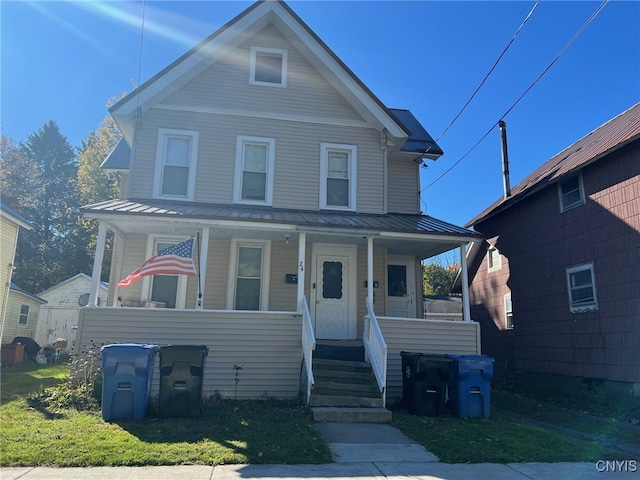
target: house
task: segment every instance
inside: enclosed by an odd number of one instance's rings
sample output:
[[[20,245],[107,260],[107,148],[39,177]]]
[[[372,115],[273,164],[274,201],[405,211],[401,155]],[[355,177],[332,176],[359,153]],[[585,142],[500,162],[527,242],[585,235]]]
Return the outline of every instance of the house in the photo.
[[[619,382],[640,383],[640,221],[640,104],[636,104],[554,156],[512,189],[510,195],[497,201],[467,224],[487,238],[485,243],[479,242],[468,252],[471,316],[482,324],[482,351],[514,370]]]
[[[33,339],[38,328],[38,320],[41,307],[47,303],[45,299],[27,292],[12,282],[10,285],[6,306],[6,314],[3,333],[8,344],[16,337],[25,337]]]
[[[454,249],[461,251],[481,237],[470,230],[421,214],[419,166],[424,159],[435,160],[444,153],[409,110],[387,108],[285,2],[260,0],[109,109],[124,137],[102,166],[122,174],[121,198],[83,207],[83,214],[100,221],[90,305],[82,310],[77,342],[151,341],[161,344],[206,344],[210,350],[203,379],[205,393],[235,396],[234,364],[243,364],[236,396],[242,398],[308,396],[314,385],[315,343],[349,344],[364,349],[374,372],[383,404],[402,392],[401,350],[479,354],[479,328],[470,317],[467,300],[463,322],[423,318],[420,260]],[[172,275],[146,276],[126,288],[115,285],[160,249],[197,235],[198,276]],[[109,294],[106,306],[96,307],[97,289],[107,232],[113,232],[114,241]]]
[[[33,230],[33,227],[29,221],[14,211],[4,203],[0,202],[0,285],[2,285],[2,290],[0,293],[0,317],[2,324],[2,333],[0,334],[2,343],[10,343],[14,336],[14,330],[19,327],[13,324],[12,320],[7,320],[8,300],[11,290],[11,280],[14,268],[15,253],[20,229]],[[5,330],[5,319],[7,322],[7,327]]]
[[[48,304],[41,306],[38,321],[38,328],[34,339],[41,345],[49,344],[60,338],[67,340],[68,347],[74,344],[80,309],[88,304],[92,281],[88,275],[79,273],[38,294],[39,298],[45,299]],[[105,305],[107,300],[108,286],[107,282],[99,282],[98,305]]]

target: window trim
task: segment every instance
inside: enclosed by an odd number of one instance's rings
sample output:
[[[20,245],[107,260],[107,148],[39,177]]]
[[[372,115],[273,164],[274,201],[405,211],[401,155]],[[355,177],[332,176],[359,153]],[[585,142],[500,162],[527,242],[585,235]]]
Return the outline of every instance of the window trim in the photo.
[[[18,325],[28,325],[29,316],[30,310],[30,305],[26,304],[21,304],[18,319]],[[26,307],[27,312],[23,314],[22,309]],[[22,322],[22,320],[24,317],[26,321]]]
[[[502,256],[499,250],[491,244],[487,250],[487,264],[488,272],[492,272],[500,270],[502,266]],[[498,259],[497,263],[493,264],[492,265],[491,254],[494,250],[498,255],[497,259]]]
[[[240,247],[260,247],[263,249],[262,262],[262,281],[260,289],[260,306],[258,311],[269,311],[269,305],[270,280],[271,272],[271,241],[267,240],[263,241],[250,239],[233,238],[230,245],[229,264],[228,273],[226,305],[226,310],[231,310],[235,311],[235,303],[238,262],[238,253]]]
[[[569,306],[571,313],[580,313],[597,311],[599,309],[598,304],[596,287],[594,266],[592,262],[587,263],[568,268],[566,270],[566,275],[567,281]],[[571,275],[578,272],[582,272],[583,271],[589,271],[591,278],[591,285],[593,297],[593,301],[589,303],[579,305],[575,305],[572,296]]]
[[[274,179],[276,142],[274,138],[238,135],[236,143],[235,171],[234,178],[234,203],[241,204],[264,205],[273,206],[273,191]],[[244,169],[243,170],[244,155],[244,145],[248,143],[259,144],[265,144],[268,146],[267,151],[265,197],[265,201],[245,199],[242,198],[242,184]]]
[[[184,236],[155,236],[149,235],[147,238],[145,260],[149,258],[157,253],[157,247],[158,243],[165,243],[176,244],[185,240]],[[175,309],[186,309],[186,304],[188,276],[184,275],[177,275],[178,278],[176,296],[176,304]],[[152,280],[155,275],[151,275],[142,277],[142,297],[142,302],[151,301],[153,283]]]
[[[586,200],[584,189],[582,174],[580,171],[577,175],[573,175],[563,180],[558,182],[557,192],[558,191],[560,213],[564,213],[579,207],[585,204]],[[578,189],[580,197],[579,201],[568,205],[565,205],[563,201],[562,185],[574,180],[574,179],[578,179]]]
[[[264,47],[252,46],[250,49],[249,80],[249,84],[253,85],[286,88],[287,84],[287,79],[288,51],[284,49]],[[281,73],[281,79],[280,83],[259,81],[255,79],[256,69],[256,56],[260,53],[274,54],[281,55],[282,60]]]
[[[154,176],[153,197],[167,199],[187,201],[193,201],[194,196],[199,138],[199,132],[191,130],[181,130],[177,129],[159,128],[158,133],[156,151],[156,159]],[[166,139],[172,137],[190,137],[191,145],[189,159],[187,183],[187,190],[186,195],[172,195],[162,193],[162,182],[165,164]]]
[[[320,175],[320,182],[319,205],[321,209],[348,211],[356,211],[357,207],[357,145],[330,143],[321,142]],[[349,152],[349,160],[348,164],[349,170],[349,205],[345,207],[332,205],[327,205],[327,192],[328,170],[328,156],[330,151]]]
[[[504,300],[504,311],[505,329],[510,330],[514,328],[513,319],[512,299],[511,292],[508,293],[503,296]],[[507,298],[511,306],[510,310],[507,306]],[[511,319],[509,322],[509,315]]]

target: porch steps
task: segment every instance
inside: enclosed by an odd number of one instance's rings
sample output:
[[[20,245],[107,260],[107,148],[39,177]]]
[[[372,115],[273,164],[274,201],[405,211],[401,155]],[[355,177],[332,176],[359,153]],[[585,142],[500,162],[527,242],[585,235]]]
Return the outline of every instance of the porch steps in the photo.
[[[314,356],[313,366],[315,383],[310,399],[310,405],[312,409],[314,421],[323,422],[354,422],[387,423],[391,421],[391,412],[383,408],[383,400],[378,388],[376,380],[370,365],[363,361],[340,360],[319,358]]]

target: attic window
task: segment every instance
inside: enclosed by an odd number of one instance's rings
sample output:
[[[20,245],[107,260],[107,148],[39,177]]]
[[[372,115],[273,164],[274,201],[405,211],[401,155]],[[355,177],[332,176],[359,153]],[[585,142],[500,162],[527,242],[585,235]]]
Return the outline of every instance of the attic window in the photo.
[[[559,183],[560,208],[562,213],[577,207],[585,203],[585,198],[583,185],[581,176],[575,176],[563,182]]]
[[[487,252],[487,257],[488,271],[490,272],[498,270],[501,268],[501,256],[499,251],[494,247],[490,246]]]
[[[287,79],[287,50],[262,47],[251,47],[250,64],[250,84],[272,86],[286,87]]]

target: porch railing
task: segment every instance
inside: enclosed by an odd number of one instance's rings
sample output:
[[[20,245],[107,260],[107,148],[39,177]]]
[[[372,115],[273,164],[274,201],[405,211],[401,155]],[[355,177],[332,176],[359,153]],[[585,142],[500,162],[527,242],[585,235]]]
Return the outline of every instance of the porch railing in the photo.
[[[385,341],[372,306],[371,300],[367,296],[366,303],[368,315],[365,317],[363,341],[367,357],[372,366],[378,385],[380,391],[383,397],[383,406],[386,405],[387,362],[387,345]]]
[[[309,402],[311,391],[314,384],[314,378],[312,368],[312,358],[316,345],[316,341],[308,303],[305,296],[303,296],[300,302],[299,309],[302,313],[302,345],[303,355],[307,378],[307,384],[306,401]]]

